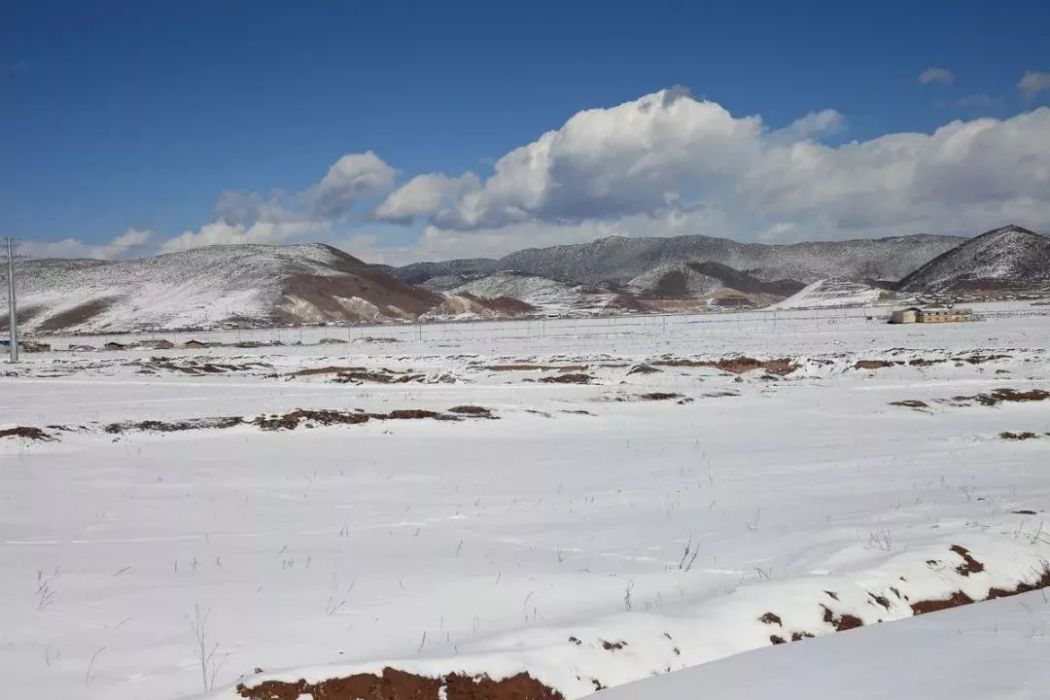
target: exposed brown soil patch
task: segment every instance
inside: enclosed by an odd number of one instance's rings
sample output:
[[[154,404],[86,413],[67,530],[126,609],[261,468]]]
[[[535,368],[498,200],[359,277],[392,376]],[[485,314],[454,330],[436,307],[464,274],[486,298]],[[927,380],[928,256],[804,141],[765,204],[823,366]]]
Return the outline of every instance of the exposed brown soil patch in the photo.
[[[859,618],[850,614],[842,614],[838,617],[826,606],[821,606],[824,610],[823,621],[833,626],[838,631],[844,631],[863,626],[863,621]]]
[[[683,395],[677,393],[661,392],[652,392],[648,393],[642,394],[637,398],[644,400],[655,401],[674,400],[683,398]]]
[[[325,367],[308,368],[299,370],[290,374],[289,376],[310,376],[330,374],[338,374],[348,372],[359,372],[366,371],[366,367],[348,366],[323,366]]]
[[[387,384],[399,384],[421,382],[425,379],[425,374],[398,373],[385,369],[375,371],[363,370],[357,370],[341,372],[331,381],[338,383],[363,383],[367,382]]]
[[[1007,440],[1024,440],[1033,439],[1039,437],[1037,434],[1028,431],[1022,432],[1016,432],[1004,431],[999,434],[999,438]]]
[[[245,422],[241,417],[231,416],[229,417],[215,417],[191,419],[176,421],[169,421],[149,420],[107,424],[104,428],[105,432],[112,434],[118,434],[135,431],[144,432],[175,432],[198,429],[221,429],[230,428]]]
[[[1001,388],[988,393],[984,393],[970,396],[957,396],[950,399],[951,403],[958,405],[968,405],[974,403],[984,406],[994,406],[1004,402],[1025,402],[1042,401],[1050,399],[1050,392],[1039,389],[1035,389],[1027,391],[1020,391],[1009,388]]]
[[[41,429],[36,427],[18,426],[14,428],[0,430],[0,438],[13,437],[18,437],[36,441],[50,441],[54,439],[47,433]]]
[[[950,549],[964,560],[963,564],[956,567],[956,572],[963,576],[968,576],[972,573],[979,573],[985,571],[985,566],[980,562],[973,558],[969,551],[964,547],[957,545],[953,545]]]
[[[262,368],[271,368],[269,364],[261,362],[227,363],[207,362],[199,362],[195,360],[190,360],[177,364],[167,357],[152,357],[148,360],[135,360],[128,362],[126,366],[137,366],[141,368],[140,373],[148,374],[158,371],[167,371],[195,376],[209,374],[219,374],[233,372],[242,372]]]
[[[491,410],[480,406],[464,405],[462,406],[458,406],[448,409],[449,413],[495,419],[499,417],[493,415]]]
[[[798,369],[798,365],[788,358],[763,360],[747,357],[734,357],[730,358],[723,358],[716,361],[688,359],[684,358],[658,360],[651,363],[658,366],[679,367],[705,367],[714,368],[735,374],[740,374],[754,370],[763,369],[773,375],[784,376]]]
[[[777,645],[784,644],[787,642],[784,638],[777,635],[770,635],[769,639],[772,645]]]
[[[611,641],[601,640],[601,645],[604,650],[609,651],[615,651],[622,650],[626,645],[627,647],[627,642],[623,641]]]
[[[161,421],[157,420],[135,421],[106,424],[103,429],[109,434],[121,434],[129,432],[175,432],[200,429],[224,429],[242,425],[251,425],[265,431],[294,430],[300,427],[311,428],[322,426],[363,424],[373,420],[405,420],[428,419],[447,421],[459,421],[471,418],[496,418],[488,409],[470,406],[460,406],[446,413],[423,409],[399,409],[384,413],[370,413],[359,410],[352,411],[299,409],[283,414],[260,415],[251,420],[236,416],[196,418],[176,421]]]
[[[537,381],[544,383],[573,384],[590,384],[593,378],[589,375],[581,373],[567,373],[544,377]]]
[[[1032,583],[1021,582],[1013,589],[1007,589],[991,588],[986,599],[989,600],[1006,597],[1041,589],[1050,588],[1050,565],[1046,565],[1037,580]]]
[[[119,301],[119,297],[103,297],[82,303],[72,308],[54,315],[42,322],[37,329],[41,332],[47,332],[59,330],[72,326],[79,325],[108,310],[113,303]]]
[[[904,364],[901,362],[896,362],[884,360],[858,360],[854,365],[854,369],[863,370],[871,370],[891,367],[898,364]]]
[[[358,674],[311,683],[301,679],[295,682],[266,681],[251,688],[241,683],[235,688],[240,696],[248,700],[297,700],[304,695],[318,700],[437,700],[442,697],[452,700],[563,700],[563,696],[525,673],[495,681],[486,675],[472,676],[456,673],[439,678],[433,678],[409,673],[388,667],[380,674]]]
[[[918,615],[974,603],[973,599],[962,591],[956,591],[945,599],[920,601],[910,604],[914,615]]]
[[[915,400],[908,399],[891,402],[889,405],[894,406],[905,407],[919,410],[929,408],[928,404],[920,400]]]
[[[294,411],[279,415],[265,415],[256,417],[253,422],[259,428],[265,430],[293,430],[303,424],[307,427],[313,427],[317,425],[327,426],[339,424],[361,424],[369,421],[372,416],[368,413],[330,410],[311,410],[298,409]]]
[[[765,624],[775,624],[782,627],[782,621],[780,617],[774,613],[771,612],[767,612],[759,618],[759,621]]]

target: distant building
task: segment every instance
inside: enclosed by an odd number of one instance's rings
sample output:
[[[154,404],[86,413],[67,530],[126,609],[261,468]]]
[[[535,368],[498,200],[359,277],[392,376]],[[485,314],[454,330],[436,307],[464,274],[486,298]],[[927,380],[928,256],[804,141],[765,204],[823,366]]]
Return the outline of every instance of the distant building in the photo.
[[[208,347],[208,344],[194,339],[192,339],[184,343],[183,348],[190,349],[202,349]]]
[[[165,339],[159,339],[155,340],[147,341],[142,344],[153,349],[164,350],[173,349],[175,344],[170,341]]]
[[[894,310],[891,314],[889,322],[893,324],[962,322],[973,321],[976,317],[972,310],[943,307],[930,307],[926,308],[914,307],[909,307],[904,309]]]
[[[96,348],[93,346],[85,344],[71,344],[68,349],[71,351],[95,351]]]
[[[114,341],[110,341],[103,346],[105,350],[115,351],[116,350],[123,350],[127,348],[127,345],[119,343]]]
[[[43,352],[47,352],[51,351],[51,345],[46,343],[42,343],[28,340],[21,343],[21,347],[23,351],[28,353]]]
[[[898,310],[894,310],[891,314],[889,322],[892,324],[901,324],[914,323],[918,322],[918,315],[921,310],[917,307],[910,307]]]

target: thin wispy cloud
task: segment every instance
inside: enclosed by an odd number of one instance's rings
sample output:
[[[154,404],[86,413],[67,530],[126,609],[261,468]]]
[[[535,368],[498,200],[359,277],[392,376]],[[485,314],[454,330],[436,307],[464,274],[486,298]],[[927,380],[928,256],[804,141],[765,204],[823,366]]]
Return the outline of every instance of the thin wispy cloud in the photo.
[[[1050,91],[1050,72],[1029,71],[1024,74],[1016,86],[1025,99],[1030,100],[1043,91]]]
[[[924,85],[933,84],[950,84],[954,82],[955,78],[954,74],[950,70],[940,67],[929,67],[922,71],[918,77],[918,82]]]

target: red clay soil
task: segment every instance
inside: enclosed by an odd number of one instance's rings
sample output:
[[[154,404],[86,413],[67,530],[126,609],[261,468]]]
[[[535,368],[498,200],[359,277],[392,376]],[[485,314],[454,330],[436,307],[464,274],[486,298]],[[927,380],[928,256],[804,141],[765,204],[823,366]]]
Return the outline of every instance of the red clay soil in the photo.
[[[15,428],[0,430],[0,438],[11,437],[19,437],[36,441],[50,441],[54,439],[51,436],[39,428],[23,426],[19,426]]]
[[[961,606],[971,604],[975,602],[970,596],[961,591],[956,591],[947,599],[919,601],[910,605],[914,615],[918,615]]]
[[[437,700],[442,697],[452,700],[564,700],[562,695],[524,673],[496,681],[485,675],[475,676],[453,673],[441,678],[434,678],[413,674],[387,667],[380,674],[357,674],[341,678],[330,679],[311,684],[302,679],[296,682],[266,681],[254,687],[238,684],[237,693],[246,700],[297,700],[305,694],[317,700]]]
[[[950,550],[963,558],[964,562],[956,567],[956,572],[963,576],[968,576],[972,573],[979,573],[985,571],[985,566],[980,562],[973,558],[967,549],[958,545],[953,545]]]
[[[858,617],[848,614],[843,614],[839,617],[835,617],[833,612],[827,606],[821,606],[824,610],[823,621],[833,626],[838,631],[844,631],[863,626],[863,621]]]

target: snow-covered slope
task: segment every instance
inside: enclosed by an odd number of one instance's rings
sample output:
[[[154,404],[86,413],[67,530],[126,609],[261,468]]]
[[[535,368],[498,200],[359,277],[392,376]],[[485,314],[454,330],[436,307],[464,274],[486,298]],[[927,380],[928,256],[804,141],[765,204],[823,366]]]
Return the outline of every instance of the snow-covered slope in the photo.
[[[440,295],[405,284],[330,246],[315,243],[280,247],[257,245],[214,246],[131,261],[63,260],[31,260],[16,265],[20,318],[26,331],[122,331],[157,328],[214,327],[228,323],[248,324],[413,318],[441,302]],[[0,276],[0,283],[6,285],[6,270]]]
[[[849,698],[853,700],[882,700],[888,698],[913,698],[925,700],[989,700],[993,698],[1035,700],[1047,697],[1048,672],[1050,607],[1044,594],[1035,592],[1018,597],[999,600],[779,647],[766,648],[619,687],[595,695],[593,700],[646,700],[778,698],[782,700],[809,700],[813,698]]]
[[[668,263],[656,267],[631,279],[625,287],[636,296],[651,298],[702,298],[712,293],[723,286],[722,281],[714,277],[702,273],[685,263]]]
[[[515,271],[502,271],[466,283],[451,290],[450,294],[467,294],[483,299],[509,298],[519,300],[547,314],[597,313],[616,310],[641,310],[645,306],[634,299],[602,286],[582,285]]]
[[[901,290],[912,292],[1027,290],[1050,288],[1050,238],[1021,227],[1012,225],[990,231],[968,241],[932,260],[903,279],[900,285]]]
[[[865,306],[873,305],[888,292],[870,284],[841,279],[824,279],[810,284],[792,296],[773,306],[778,309]]]

